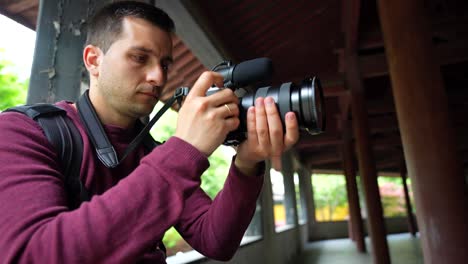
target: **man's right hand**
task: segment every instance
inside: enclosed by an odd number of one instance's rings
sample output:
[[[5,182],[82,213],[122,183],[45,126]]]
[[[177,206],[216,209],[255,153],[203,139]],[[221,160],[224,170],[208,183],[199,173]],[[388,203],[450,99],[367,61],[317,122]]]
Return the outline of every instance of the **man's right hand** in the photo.
[[[179,112],[175,135],[192,145],[208,157],[215,151],[218,146],[222,144],[229,132],[236,129],[240,125],[239,117],[238,98],[231,89],[223,89],[206,97],[206,92],[213,84],[220,88],[224,86],[222,74],[214,72],[204,72],[194,84],[186,98]]]

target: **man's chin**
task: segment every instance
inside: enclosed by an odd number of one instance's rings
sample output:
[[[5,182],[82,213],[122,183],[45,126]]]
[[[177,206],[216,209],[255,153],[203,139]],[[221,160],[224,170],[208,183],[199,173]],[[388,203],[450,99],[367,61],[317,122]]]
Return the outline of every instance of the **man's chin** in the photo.
[[[152,113],[155,106],[155,104],[143,104],[136,107],[134,108],[134,112],[137,113],[138,116],[141,117],[149,116]]]

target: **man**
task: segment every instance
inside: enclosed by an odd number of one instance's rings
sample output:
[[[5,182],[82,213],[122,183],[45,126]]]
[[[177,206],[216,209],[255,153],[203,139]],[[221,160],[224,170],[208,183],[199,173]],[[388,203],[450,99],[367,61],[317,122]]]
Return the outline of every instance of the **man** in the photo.
[[[175,135],[147,155],[143,147],[137,148],[115,168],[107,168],[99,161],[82,124],[74,104],[66,102],[57,103],[75,123],[83,139],[83,157],[80,175],[81,181],[94,196],[75,210],[68,210],[60,163],[57,159],[57,154],[36,122],[19,113],[5,113],[0,116],[0,212],[0,260],[9,263],[133,263],[140,262],[165,263],[165,257],[160,244],[165,231],[173,225],[191,246],[209,258],[227,260],[233,256],[254,212],[256,201],[262,185],[265,159],[278,160],[282,152],[298,140],[298,126],[293,112],[286,115],[286,133],[283,134],[281,122],[272,98],[259,98],[248,111],[248,139],[239,146],[223,189],[212,202],[200,188],[200,176],[209,165],[207,158],[239,124],[238,99],[229,88],[208,96],[204,94],[212,84],[222,88],[224,80],[219,73],[205,71],[194,84],[180,109]],[[172,20],[162,11],[152,6],[136,2],[117,2],[104,8],[90,21],[87,43],[82,57],[90,76],[89,98],[105,131],[120,156],[136,134],[134,127],[138,119],[149,114],[163,93],[168,68],[172,61],[171,33],[174,26]]]

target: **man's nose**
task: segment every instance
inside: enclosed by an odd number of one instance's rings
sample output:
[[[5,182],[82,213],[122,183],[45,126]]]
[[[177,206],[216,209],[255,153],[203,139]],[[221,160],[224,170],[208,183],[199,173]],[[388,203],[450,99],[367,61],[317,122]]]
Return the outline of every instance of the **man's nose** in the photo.
[[[155,86],[162,86],[165,84],[166,80],[167,77],[165,72],[162,67],[158,65],[159,66],[151,67],[147,72],[147,81],[151,84]]]

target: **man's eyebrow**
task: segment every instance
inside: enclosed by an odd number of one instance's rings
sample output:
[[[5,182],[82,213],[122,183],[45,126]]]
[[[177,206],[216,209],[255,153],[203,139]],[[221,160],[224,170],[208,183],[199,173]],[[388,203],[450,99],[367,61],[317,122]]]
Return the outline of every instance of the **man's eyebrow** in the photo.
[[[146,47],[138,46],[133,46],[129,48],[132,50],[137,50],[149,53],[152,53],[153,51],[153,50],[145,48]]]
[[[154,53],[152,49],[150,49],[140,46],[133,46],[129,48],[132,50],[136,50],[141,51],[147,53]],[[165,56],[161,59],[163,60],[170,63],[173,63],[173,58],[170,56]]]

